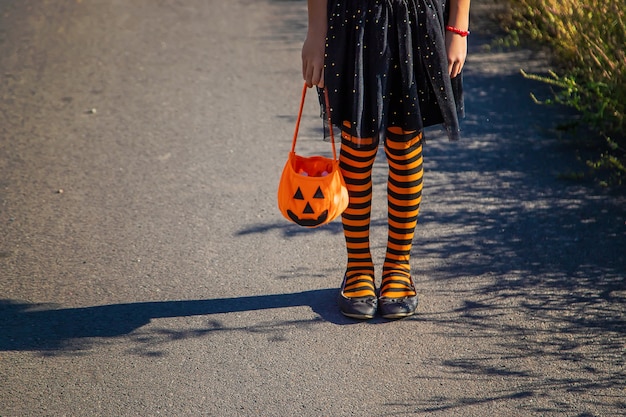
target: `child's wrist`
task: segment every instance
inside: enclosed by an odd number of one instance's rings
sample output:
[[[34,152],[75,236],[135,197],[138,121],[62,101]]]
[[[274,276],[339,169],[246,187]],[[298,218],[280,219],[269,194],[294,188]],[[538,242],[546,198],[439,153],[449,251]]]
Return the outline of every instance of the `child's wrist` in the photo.
[[[313,38],[324,38],[325,40],[327,28],[325,23],[321,23],[323,24],[309,24],[309,26],[307,32],[307,36]]]
[[[457,34],[463,37],[467,37],[470,33],[470,31],[468,30],[463,30],[458,28],[454,26],[449,25],[445,27],[446,31]]]

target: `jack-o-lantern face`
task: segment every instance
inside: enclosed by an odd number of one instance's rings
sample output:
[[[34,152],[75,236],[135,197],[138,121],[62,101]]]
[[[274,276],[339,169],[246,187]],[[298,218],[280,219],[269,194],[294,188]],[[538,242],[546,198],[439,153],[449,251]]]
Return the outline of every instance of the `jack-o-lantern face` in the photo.
[[[305,227],[314,228],[328,223],[341,215],[348,205],[349,201],[349,196],[344,180],[341,175],[338,161],[320,156],[316,156],[305,158],[299,156],[292,152],[283,170],[277,193],[279,208],[284,217],[294,223]]]
[[[294,213],[295,212],[288,208],[287,212],[292,221],[302,226],[309,227],[314,227],[325,223],[328,217],[328,209],[324,209],[326,205],[325,202],[325,197],[319,185],[316,190],[308,200],[303,193],[300,186],[298,187],[293,197],[294,203],[294,210],[298,210],[298,214]],[[323,208],[324,210],[320,212]]]

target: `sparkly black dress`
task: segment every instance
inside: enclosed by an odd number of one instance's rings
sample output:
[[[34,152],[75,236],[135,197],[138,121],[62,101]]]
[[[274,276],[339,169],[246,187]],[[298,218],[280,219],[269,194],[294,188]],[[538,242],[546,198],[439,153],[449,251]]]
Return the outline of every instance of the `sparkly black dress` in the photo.
[[[346,134],[358,138],[384,139],[387,126],[397,126],[410,131],[420,131],[427,126],[443,123],[450,139],[455,140],[459,138],[459,117],[463,115],[462,82],[461,75],[450,80],[445,47],[446,0],[328,0],[328,26],[324,78],[328,91],[333,124],[342,128]]]

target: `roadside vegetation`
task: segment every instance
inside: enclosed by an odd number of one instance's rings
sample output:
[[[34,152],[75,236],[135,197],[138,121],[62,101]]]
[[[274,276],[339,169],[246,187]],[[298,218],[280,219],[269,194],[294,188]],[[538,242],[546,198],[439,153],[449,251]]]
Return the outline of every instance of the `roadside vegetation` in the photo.
[[[543,104],[558,103],[575,108],[582,117],[573,124],[586,140],[578,142],[588,155],[586,162],[591,174],[602,184],[611,186],[626,185],[626,124],[624,119],[626,111],[626,2],[622,0],[506,0],[510,5],[502,21],[510,42],[517,44],[529,40],[543,44],[550,48],[557,69],[547,75],[525,74],[525,76],[540,80],[553,86],[554,96]]]

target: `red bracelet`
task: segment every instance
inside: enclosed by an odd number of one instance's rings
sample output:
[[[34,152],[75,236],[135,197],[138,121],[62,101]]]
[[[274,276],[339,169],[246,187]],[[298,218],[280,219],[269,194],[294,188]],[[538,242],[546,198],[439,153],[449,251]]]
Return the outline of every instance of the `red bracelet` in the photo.
[[[452,26],[446,26],[446,28],[445,29],[450,32],[452,32],[461,36],[464,37],[468,36],[470,33],[470,31],[465,31]]]

